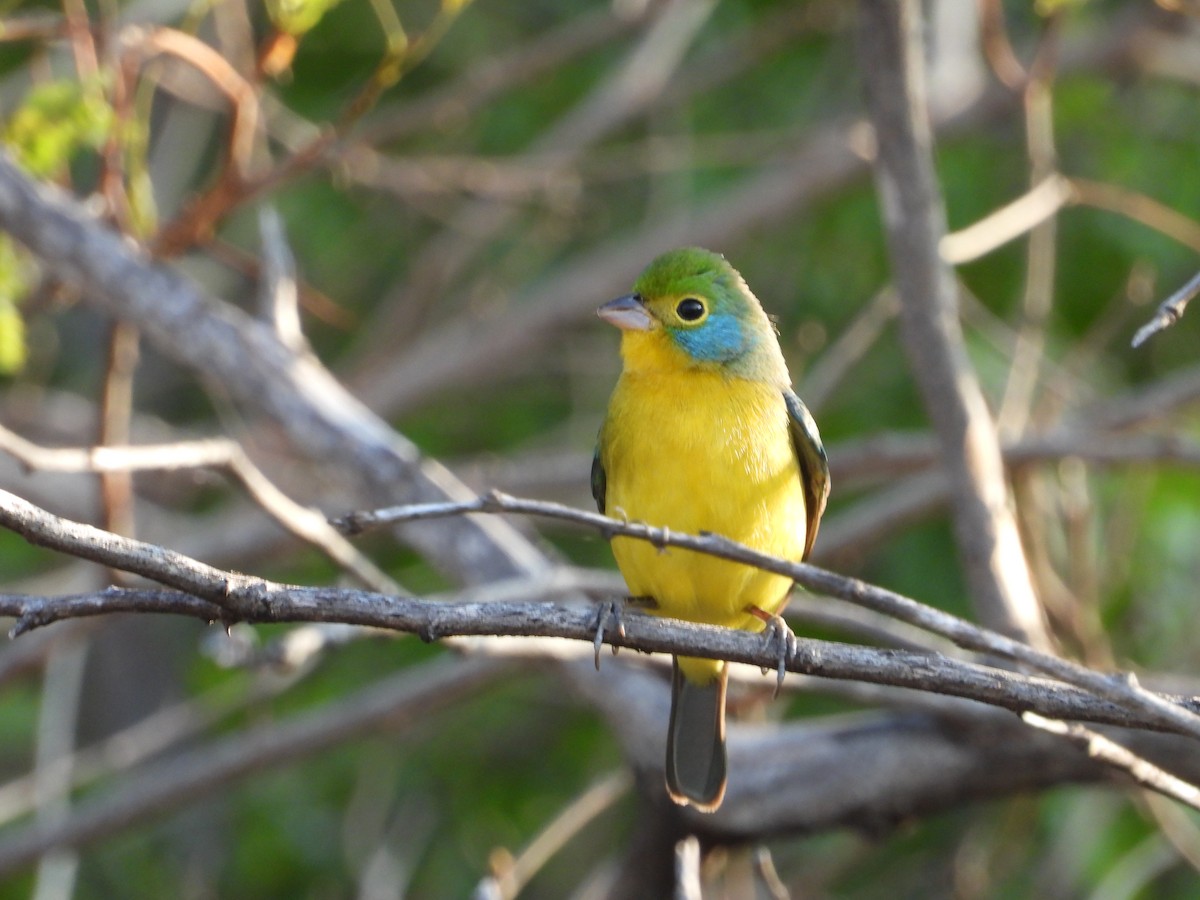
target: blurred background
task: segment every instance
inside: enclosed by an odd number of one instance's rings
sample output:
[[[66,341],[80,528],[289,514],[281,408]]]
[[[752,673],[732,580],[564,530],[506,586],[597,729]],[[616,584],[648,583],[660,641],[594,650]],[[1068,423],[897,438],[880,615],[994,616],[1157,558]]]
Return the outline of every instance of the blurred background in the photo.
[[[725,253],[776,319],[797,390],[814,412],[831,456],[834,493],[813,561],[973,619],[955,551],[933,437],[900,338],[873,180],[853,4],[830,0],[614,0],[610,3],[368,0],[113,0],[30,3],[0,3],[0,126],[7,149],[33,176],[69,187],[103,217],[227,303],[260,315],[261,210],[274,208],[296,262],[301,328],[316,355],[354,395],[470,486],[592,507],[586,484],[593,443],[619,364],[616,333],[592,316],[663,249],[694,243]],[[309,653],[293,627],[217,627],[163,617],[125,616],[63,623],[0,645],[0,858],[33,827],[71,821],[89,801],[134,803],[155,772],[179,779],[195,761],[245,753],[211,789],[166,794],[154,813],[113,814],[80,851],[58,851],[3,877],[0,897],[445,897],[469,895],[489,874],[520,876],[523,898],[601,897],[640,823],[642,801],[610,717],[536,661],[448,691],[427,715],[335,722],[371,689],[457,656],[413,639],[323,629]],[[1200,655],[1193,631],[1199,524],[1196,323],[1188,319],[1134,351],[1129,340],[1159,302],[1195,274],[1200,246],[1200,7],[1188,0],[932,0],[924,5],[930,106],[951,233],[942,253],[957,266],[968,350],[996,415],[1030,564],[1059,651],[1098,667],[1134,668],[1153,684],[1195,694]],[[360,583],[279,524],[228,471],[60,472],[38,448],[234,439],[263,474],[298,501],[337,516],[357,502],[335,472],[313,470],[275,430],[128,324],[116,324],[0,235],[0,486],[60,514],[179,550],[214,565],[299,584]],[[758,837],[796,897],[1196,897],[1200,820],[1176,806],[1111,786],[1055,786],[988,801],[944,799],[932,816]],[[101,589],[117,575],[0,533],[3,592],[53,595]],[[383,576],[420,595],[473,581],[381,533],[354,542]],[[915,640],[894,626],[798,596],[793,624],[800,634],[873,644]],[[799,679],[762,717],[822,725],[887,707]],[[586,568],[613,569],[606,542],[580,530],[516,521],[546,552]],[[742,896],[737,847],[708,856],[727,896]],[[302,721],[324,731],[315,739],[286,730]]]

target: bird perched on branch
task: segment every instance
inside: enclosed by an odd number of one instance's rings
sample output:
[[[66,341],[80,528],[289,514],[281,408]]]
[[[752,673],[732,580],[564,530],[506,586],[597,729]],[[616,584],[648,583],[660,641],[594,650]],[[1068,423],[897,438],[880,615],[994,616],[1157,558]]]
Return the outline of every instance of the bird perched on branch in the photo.
[[[738,272],[721,256],[701,248],[684,248],[659,256],[640,274],[631,293],[599,307],[598,317],[621,329],[622,369],[600,433],[591,476],[593,494],[602,513],[689,533],[715,532],[768,554],[799,561],[809,555],[829,491],[828,465],[816,424],[793,390],[773,324]],[[632,598],[658,615],[752,631],[786,627],[778,617],[792,589],[790,579],[743,564],[618,536],[611,546]],[[678,656],[673,665],[672,700],[665,771],[668,792],[675,801],[709,812],[720,805],[726,788],[725,715],[726,663]]]

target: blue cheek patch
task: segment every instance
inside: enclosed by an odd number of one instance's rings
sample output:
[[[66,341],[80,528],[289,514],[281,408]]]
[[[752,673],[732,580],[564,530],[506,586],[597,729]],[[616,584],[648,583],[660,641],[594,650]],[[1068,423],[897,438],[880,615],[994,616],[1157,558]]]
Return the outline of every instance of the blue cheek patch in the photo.
[[[676,329],[672,334],[674,341],[692,357],[698,360],[714,362],[729,361],[741,355],[747,348],[747,340],[741,323],[735,316],[727,314],[712,314],[701,326],[691,329]]]

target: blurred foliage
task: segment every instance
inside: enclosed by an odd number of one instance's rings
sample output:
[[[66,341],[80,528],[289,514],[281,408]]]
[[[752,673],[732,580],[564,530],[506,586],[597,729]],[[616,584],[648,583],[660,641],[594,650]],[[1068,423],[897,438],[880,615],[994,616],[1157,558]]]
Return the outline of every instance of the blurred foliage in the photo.
[[[331,8],[337,5],[342,0],[267,0],[266,7],[273,24],[282,31],[293,36],[300,36],[311,30]]]
[[[380,158],[343,157],[272,187],[306,286],[334,306],[307,305],[305,330],[321,358],[353,387],[369,386],[380,368],[456,322],[503,323],[524,313],[530,284],[669,210],[683,223],[709,211],[747,178],[788,160],[805,139],[862,112],[852,23],[836,1],[722,0],[667,84],[676,100],[632,116],[559,165],[546,138],[595,98],[646,33],[638,2],[613,2],[612,15],[628,19],[604,43],[568,55],[541,75],[501,87],[486,67],[508,54],[552,54],[541,38],[602,8],[579,0],[459,3],[397,3],[410,45],[444,16],[457,21],[363,118],[358,131]],[[508,681],[403,731],[386,733],[239,783],[184,811],[87,849],[78,874],[77,897],[324,898],[356,896],[365,858],[383,846],[412,898],[468,896],[497,847],[516,852],[581,791],[621,763],[620,750],[596,715],[537,675]],[[1138,798],[1095,788],[1063,788],[950,812],[873,837],[844,833],[780,838],[771,845],[782,875],[799,896],[851,898],[1195,897],[1200,879],[1165,846],[1159,825]],[[1068,513],[1084,511],[1088,584],[1070,584],[1101,623],[1112,659],[1140,670],[1194,673],[1200,665],[1193,629],[1200,537],[1200,475],[1163,465],[1089,467],[1082,478],[1054,461],[1035,468],[1048,522],[1047,553],[1069,579]],[[1195,272],[1195,250],[1127,216],[1075,204],[1057,216],[1056,267],[1036,409],[1051,424],[1061,408],[1087,412],[1193,365],[1198,312],[1136,353],[1127,342],[1155,302]],[[397,428],[440,459],[483,465],[541,450],[578,455],[578,483],[545,491],[586,507],[587,456],[618,366],[616,337],[591,321],[569,321],[507,370],[415,403],[391,416]],[[813,204],[749,228],[720,246],[777,319],[798,389],[889,278],[874,190],[866,168],[845,183],[815,188]],[[1200,89],[1188,78],[1097,65],[1064,72],[1053,85],[1056,150],[1063,173],[1140,192],[1195,220],[1200,213],[1200,167],[1195,166]],[[298,38],[270,86],[241,73],[275,100],[266,114],[277,159],[312,127],[329,130],[385,60],[390,33],[368,0],[315,0],[206,9],[196,32],[207,41],[260,48],[271,26]],[[43,40],[0,41],[0,118],[6,145],[32,173],[95,191],[96,169],[79,158],[104,146],[116,122],[104,89],[75,80],[69,47],[57,32]],[[186,87],[141,98],[127,135],[124,185],[136,230],[148,234],[215,179],[228,119],[223,99],[192,102]],[[0,368],[14,397],[65,392],[96,401],[108,348],[95,319],[65,303],[16,308],[32,279],[17,249],[0,239]],[[1019,101],[942,138],[936,159],[952,229],[963,228],[1024,192],[1030,176]],[[894,323],[816,411],[828,446],[880,434],[927,428]],[[448,652],[409,637],[339,646],[277,698],[257,700],[223,722],[219,734],[336,704],[385,674]],[[895,532],[839,563],[840,569],[970,616],[949,526],[941,516]],[[965,315],[972,354],[995,406],[1003,396],[1013,333],[1020,324],[1028,254],[1018,240],[958,270],[976,305]],[[627,843],[641,812],[629,793],[570,844],[521,896],[564,898]],[[138,415],[198,434],[221,430],[231,413],[148,349],[135,387]],[[1084,42],[1142,0],[1005,2],[1017,55],[1026,62],[1054,18],[1065,43]],[[137,478],[147,522],[219,528],[239,501],[222,483]],[[254,200],[221,221],[215,252],[203,246],[183,263],[229,301],[252,306],[254,283],[230,258],[257,253]],[[139,647],[138,654],[181,653],[181,697],[250,696],[254,684],[285,675],[223,669],[202,651],[198,627],[181,648]],[[0,689],[3,775],[28,771],[42,695],[30,677]],[[302,584],[336,579],[326,560],[276,538],[225,564]],[[382,537],[361,546],[414,592],[442,588],[446,580]],[[0,544],[8,584],[45,574],[54,559],[4,532]],[[69,417],[27,425],[40,441],[92,442],[94,422]],[[557,552],[585,564],[609,564],[598,538],[546,531]],[[438,281],[447,236],[479,244],[459,270]],[[787,703],[797,718],[855,709],[836,697]],[[25,367],[24,323],[54,334]],[[836,479],[831,519],[868,494],[871,486],[840,490]],[[137,9],[170,25],[184,8],[156,2]],[[0,886],[0,900],[31,896],[32,875]],[[58,14],[50,3],[7,5],[0,15]],[[431,175],[443,161],[460,161],[476,178]],[[421,120],[414,109],[445,91],[455,98]],[[418,173],[386,188],[382,165]],[[1196,437],[1196,426],[1175,419],[1169,429]],[[262,628],[255,639],[263,647],[283,630]],[[476,105],[466,88],[495,90]]]
[[[0,374],[9,374],[17,371],[23,366],[26,354],[24,322],[18,306],[27,289],[27,266],[18,247],[6,236],[0,236]]]
[[[44,178],[58,178],[76,154],[85,149],[99,150],[110,134],[114,121],[114,111],[99,82],[92,81],[84,82],[63,80],[48,82],[34,86],[5,125],[2,138],[15,159],[32,174]]]

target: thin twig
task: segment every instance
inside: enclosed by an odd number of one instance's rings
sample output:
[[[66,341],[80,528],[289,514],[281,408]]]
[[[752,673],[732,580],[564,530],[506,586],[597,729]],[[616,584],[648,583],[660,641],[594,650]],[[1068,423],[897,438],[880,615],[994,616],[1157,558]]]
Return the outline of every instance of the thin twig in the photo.
[[[1136,332],[1131,342],[1132,347],[1137,348],[1154,335],[1173,325],[1181,319],[1189,303],[1200,291],[1200,273],[1197,273],[1193,278],[1159,305],[1154,316]]]
[[[1089,756],[1124,771],[1142,786],[1176,800],[1200,811],[1200,788],[1169,773],[1102,734],[1082,725],[1045,718],[1035,713],[1022,713],[1022,719],[1033,727],[1066,737],[1085,748]]]
[[[519,895],[532,877],[572,838],[584,827],[609,808],[632,787],[628,771],[620,770],[605,777],[585,791],[543,827],[537,835],[515,857],[506,852],[492,854],[493,873],[477,886],[472,896],[478,900],[512,900]]]
[[[470,513],[518,513],[574,522],[596,529],[609,540],[614,536],[633,537],[661,547],[679,547],[751,565],[786,576],[814,592],[827,593],[946,637],[964,649],[997,655],[1100,695],[1118,704],[1164,716],[1186,732],[1200,737],[1200,718],[1142,689],[1132,675],[1106,675],[1050,654],[894,592],[808,564],[788,561],[766,555],[715,534],[689,535],[636,522],[626,522],[552,502],[523,499],[493,492],[465,502],[423,504],[352,514],[337,520],[336,525],[350,533],[381,525]]]
[[[128,444],[133,408],[134,378],[140,356],[140,332],[134,324],[119,321],[113,323],[109,333],[107,363],[101,395],[100,420],[96,443],[101,446]],[[133,478],[127,470],[116,469],[98,472],[104,516],[103,523],[107,530],[130,536],[135,533]]]
[[[978,259],[1033,229],[1067,205],[1072,198],[1070,183],[1060,174],[1055,172],[1040,180],[1024,194],[981,219],[959,230],[945,235],[938,244],[941,256],[948,264],[957,266]]]
[[[244,487],[251,498],[286,531],[315,547],[371,589],[387,593],[406,593],[399,585],[334,529],[320,512],[295,501],[277,486],[253,463],[239,444],[231,439],[216,438],[160,444],[124,446],[97,446],[85,448],[53,448],[41,447],[0,425],[0,452],[7,453],[32,470],[63,472],[132,473],[137,471],[212,468],[226,471]]]
[[[1138,222],[1167,236],[1195,251],[1200,253],[1200,223],[1188,216],[1145,194],[1120,186],[1078,178],[1070,178],[1070,185],[1074,203],[1113,212]]]

